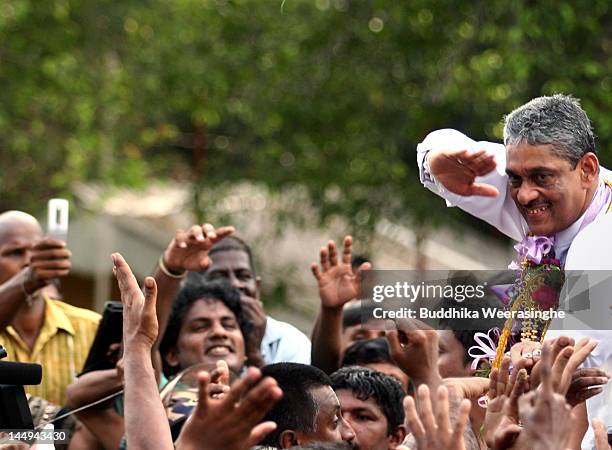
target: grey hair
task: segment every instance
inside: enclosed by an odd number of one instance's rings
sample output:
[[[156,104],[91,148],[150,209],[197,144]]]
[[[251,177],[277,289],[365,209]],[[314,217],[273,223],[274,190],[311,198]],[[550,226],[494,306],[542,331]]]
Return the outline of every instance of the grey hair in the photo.
[[[591,152],[595,153],[595,140],[590,121],[585,111],[581,108],[579,99],[566,95],[557,94],[536,98],[514,110],[504,118],[504,142],[505,146],[525,143],[532,145],[543,145],[550,144],[558,157],[568,160],[574,169],[582,157],[587,153]]]

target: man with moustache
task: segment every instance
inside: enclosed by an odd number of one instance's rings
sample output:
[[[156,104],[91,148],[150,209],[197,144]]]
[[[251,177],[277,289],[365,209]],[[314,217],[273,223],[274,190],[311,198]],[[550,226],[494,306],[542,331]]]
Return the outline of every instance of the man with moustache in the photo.
[[[400,446],[406,437],[405,416],[403,406],[404,392],[401,385],[397,379],[389,375],[368,368],[356,366],[346,366],[331,374],[332,387],[340,402],[342,414],[344,418],[352,428],[359,443],[359,450],[395,450]]]
[[[71,383],[83,366],[96,332],[100,316],[95,312],[73,306],[60,300],[61,296],[53,280],[67,276],[71,266],[70,260],[71,254],[63,241],[44,237],[39,222],[32,216],[20,211],[8,211],[0,215],[0,342],[7,350],[8,360],[13,361],[43,364],[43,377],[40,385],[24,387],[27,393],[43,398],[57,405],[63,404],[66,387]]]
[[[585,267],[575,255],[587,253],[596,255],[600,246],[598,242],[606,242],[605,232],[590,233],[591,226],[606,220],[612,201],[612,173],[598,164],[594,136],[589,119],[576,99],[562,94],[534,99],[510,113],[505,119],[504,134],[504,145],[485,142],[476,142],[456,130],[439,130],[429,134],[416,150],[421,182],[429,189],[444,198],[449,206],[456,206],[496,227],[500,231],[527,246],[533,237],[544,236],[552,240],[554,255],[566,270],[578,270],[595,267]],[[587,363],[591,367],[602,367],[612,362],[612,347],[610,338],[601,339],[601,333],[609,335],[606,331],[592,332],[588,335],[600,338],[600,344]],[[598,417],[612,425],[610,410],[598,399],[601,395],[587,401],[589,418]],[[583,443],[583,448],[591,448],[593,444],[590,429]]]
[[[260,296],[260,279],[256,273],[253,257],[250,247],[241,239],[233,235],[228,236],[214,244],[209,252],[211,263],[204,273],[194,273],[190,274],[189,282],[195,282],[203,277],[206,282],[221,279],[227,279],[231,285],[240,291],[243,312],[253,326],[251,331],[252,345],[258,345],[263,361],[248,361],[252,365],[260,365],[281,362],[292,362],[306,364],[310,364],[311,342],[305,335],[291,324],[277,320],[266,314]],[[256,354],[256,348],[246,350],[248,355]]]
[[[284,395],[266,415],[261,422],[274,421],[278,426],[259,443],[266,448],[273,448],[278,449],[291,448],[318,442],[347,442],[353,450],[361,449],[358,438],[352,428],[342,415],[340,403],[336,394],[332,388],[329,376],[319,369],[313,366],[296,363],[277,363],[262,367],[262,375],[274,378]]]

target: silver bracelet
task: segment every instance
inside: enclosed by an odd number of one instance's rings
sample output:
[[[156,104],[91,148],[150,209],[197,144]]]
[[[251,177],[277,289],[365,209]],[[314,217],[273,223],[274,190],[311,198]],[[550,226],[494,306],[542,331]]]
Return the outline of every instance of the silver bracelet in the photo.
[[[158,265],[162,272],[167,276],[171,278],[178,279],[182,279],[186,277],[187,275],[187,270],[184,270],[179,274],[172,273],[166,266],[163,259],[163,254],[160,256]]]

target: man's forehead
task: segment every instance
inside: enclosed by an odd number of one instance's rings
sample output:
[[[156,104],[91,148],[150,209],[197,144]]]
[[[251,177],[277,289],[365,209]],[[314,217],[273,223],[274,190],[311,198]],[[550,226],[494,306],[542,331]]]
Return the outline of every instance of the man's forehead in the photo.
[[[220,317],[229,317],[235,319],[235,315],[221,300],[212,298],[202,298],[194,301],[188,312],[187,317],[188,321],[205,318]]]
[[[245,251],[234,249],[229,250],[222,250],[211,253],[210,256],[212,262],[209,271],[235,269],[243,269],[252,270],[248,256]]]
[[[557,169],[565,167],[571,167],[571,163],[566,159],[561,157],[556,153],[552,144],[532,145],[524,143],[506,146],[507,164],[507,169],[511,171],[532,171],[552,169]]]
[[[343,411],[354,410],[358,409],[371,411],[372,413],[381,412],[380,407],[373,397],[370,397],[364,400],[359,398],[352,390],[348,389],[340,389],[336,391],[336,393],[339,399],[341,407]]]
[[[29,222],[15,221],[6,221],[0,222],[0,245],[8,245],[12,244],[17,245],[32,244],[42,237],[42,230],[38,224]]]

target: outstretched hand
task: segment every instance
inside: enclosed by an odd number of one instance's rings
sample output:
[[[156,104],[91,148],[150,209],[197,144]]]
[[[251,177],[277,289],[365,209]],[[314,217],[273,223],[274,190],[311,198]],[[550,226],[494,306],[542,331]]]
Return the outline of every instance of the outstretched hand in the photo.
[[[347,235],[344,239],[344,246],[341,261],[338,261],[338,257],[336,245],[334,241],[329,241],[327,247],[322,247],[320,251],[320,268],[314,261],[311,265],[312,272],[317,281],[322,305],[325,308],[335,309],[340,308],[349,301],[358,298],[361,292],[361,277],[362,271],[370,269],[371,265],[367,263],[362,264],[356,272],[353,272],[351,265],[352,251],[352,237]]]
[[[228,450],[246,450],[255,445],[276,428],[276,424],[272,422],[259,423],[265,415],[282,396],[282,392],[273,378],[268,377],[260,381],[261,373],[257,368],[249,368],[245,376],[234,384],[222,399],[210,399],[208,386],[211,380],[210,376],[207,372],[203,371],[198,374],[199,389],[197,406],[183,427],[175,446],[176,450],[217,450],[222,448]]]
[[[553,357],[550,343],[545,343],[542,350],[541,384],[537,390],[528,393],[519,399],[519,415],[523,428],[516,447],[523,448],[531,448],[535,450],[558,449],[565,449],[569,438],[569,431],[571,427],[571,409],[563,394],[556,393],[553,384]]]
[[[471,153],[467,150],[453,151],[440,150],[428,152],[427,159],[431,174],[447,189],[453,193],[465,196],[488,196],[490,197],[499,195],[499,191],[492,185],[475,182],[476,177],[486,175],[496,168],[496,164],[493,155],[489,155],[483,150]]]
[[[120,253],[113,253],[112,258],[114,264],[113,271],[117,279],[123,305],[123,330],[124,352],[136,348],[144,348],[150,351],[157,338],[158,332],[158,323],[156,313],[157,288],[154,278],[148,276],[145,280],[145,292],[143,293],[129,266]]]
[[[423,323],[413,319],[397,319],[393,325],[389,320],[386,334],[389,345],[389,351],[391,356],[396,363],[411,379],[417,386],[422,383],[437,386],[441,381],[437,363],[438,359],[438,333]]]
[[[176,233],[175,237],[169,244],[163,255],[163,260],[166,267],[171,271],[177,273],[181,273],[185,271],[198,271],[206,269],[210,264],[209,252],[213,245],[217,242],[233,233],[236,230],[231,226],[226,226],[215,229],[213,225],[209,224],[202,225],[194,225],[187,231],[179,229]]]
[[[553,362],[550,370],[553,389],[558,393],[565,396],[569,403],[574,406],[599,393],[603,390],[600,386],[605,384],[609,381],[606,372],[600,369],[593,368],[587,369],[579,369],[579,367],[596,347],[598,342],[585,337],[574,345],[573,341],[562,336],[551,344],[550,355]],[[539,383],[542,364],[540,360],[534,367],[532,374],[534,387]]]
[[[435,409],[432,405],[429,388],[425,385],[420,385],[417,392],[418,400],[418,410],[412,397],[408,396],[404,398],[404,406],[407,422],[416,445],[416,450],[465,450],[466,446],[463,435],[467,428],[471,404],[469,400],[463,399],[459,406],[459,412],[454,424],[450,424],[449,394],[445,386],[440,386],[437,391],[437,400]]]
[[[520,433],[518,404],[520,396],[526,391],[528,374],[525,368],[519,367],[513,367],[511,374],[508,374],[510,359],[505,357],[499,369],[493,369],[490,375],[489,398],[485,418],[485,441],[492,450],[501,450],[510,448]]]

